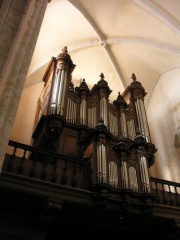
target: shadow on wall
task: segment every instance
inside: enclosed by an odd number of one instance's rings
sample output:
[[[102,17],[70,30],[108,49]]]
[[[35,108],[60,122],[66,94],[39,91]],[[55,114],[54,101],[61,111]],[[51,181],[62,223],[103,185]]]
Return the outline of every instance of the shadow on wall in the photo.
[[[153,176],[161,178],[171,181],[179,182],[180,178],[179,172],[180,166],[180,108],[180,97],[179,93],[180,85],[179,77],[180,71],[180,66],[165,70],[159,76],[154,87],[147,109],[147,113],[151,136],[152,141],[155,145],[158,150],[156,156],[155,163],[151,170],[152,177]]]
[[[180,127],[179,125],[176,131],[174,143],[175,148],[180,148]]]

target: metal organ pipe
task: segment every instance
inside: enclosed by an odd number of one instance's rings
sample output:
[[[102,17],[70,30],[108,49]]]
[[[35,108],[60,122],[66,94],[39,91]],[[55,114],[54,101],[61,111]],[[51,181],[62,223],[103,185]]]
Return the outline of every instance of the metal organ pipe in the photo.
[[[128,175],[127,162],[123,160],[122,161],[121,171],[122,181],[122,187],[125,189],[127,189],[129,185]]]
[[[62,92],[63,78],[62,79],[63,75],[64,70],[63,72],[60,68],[59,71],[60,74],[58,80],[58,89],[56,90],[57,92],[57,101],[56,99],[57,103],[56,101],[57,107],[58,112],[56,113],[61,114],[61,102],[62,94],[61,96]]]
[[[139,130],[144,137],[145,137],[147,142],[150,142],[150,136],[148,126],[146,114],[143,100],[141,99],[137,99],[136,103],[135,101],[135,106],[137,115]]]
[[[102,144],[100,144],[97,149],[97,171],[98,183],[106,183],[106,176],[107,178],[106,173],[106,149],[104,145]]]
[[[96,111],[97,111],[95,106],[94,108],[93,106],[93,126],[96,126],[97,122],[97,116]]]
[[[128,131],[128,135],[131,140],[133,140],[136,135],[135,127],[134,123],[134,119],[130,119],[132,120],[127,121]]]
[[[77,115],[76,117],[77,111],[77,105],[74,101],[74,115],[73,120],[74,118],[74,123],[76,123],[76,121]]]
[[[138,189],[137,176],[136,170],[134,166],[130,166],[129,168],[129,172],[130,184],[130,189],[136,192],[138,192]]]
[[[95,127],[97,123],[96,117],[97,119],[96,114],[96,106],[93,107],[89,108],[88,109],[88,126],[91,127]]]
[[[77,108],[77,104],[69,97],[68,96],[67,109],[66,120],[71,123],[76,123],[76,118]]]
[[[67,72],[65,72],[62,68],[61,72],[62,71],[61,77],[60,88],[59,96],[59,100],[58,104],[60,108],[59,113],[59,114],[63,115],[64,101],[66,91],[67,77]]]
[[[50,105],[50,112],[51,114],[55,114],[56,112],[56,105],[57,99],[58,89],[59,81],[60,69],[57,69],[57,70],[54,82],[53,83],[52,93]]]
[[[69,121],[70,121],[70,98],[68,97],[67,105],[67,109],[66,120]]]
[[[72,122],[72,112],[73,108],[72,104],[72,100],[70,98],[69,104],[70,102],[70,106],[69,110],[70,110],[69,114],[70,118],[69,121]]]
[[[91,127],[92,127],[92,108],[88,108],[88,126]]]
[[[145,157],[144,156],[140,156],[139,159],[139,163],[140,167],[141,177],[143,192],[148,192],[149,194],[150,190],[150,186],[149,177],[148,170],[147,161]]]
[[[64,100],[65,92],[66,88],[67,74],[64,70],[59,68],[57,71],[55,79],[53,85],[52,91],[52,95],[50,105],[50,113],[53,114],[59,114],[63,115]]]
[[[148,124],[146,113],[145,106],[144,107],[144,103],[141,99],[140,103],[142,115],[143,120],[145,129],[145,133],[146,141],[149,142],[150,142],[150,134]]]
[[[67,102],[67,106],[66,119],[69,123],[70,119],[70,98],[68,96]]]
[[[120,116],[120,121],[121,131],[122,137],[125,137],[126,139],[127,135],[127,125],[125,115],[123,111]]]
[[[109,113],[109,125],[110,131],[114,136],[118,136],[118,130],[117,121],[117,117],[113,114],[110,112]]]
[[[110,161],[109,164],[109,182],[111,186],[115,188],[116,187],[118,186],[118,172],[117,165],[114,161]]]
[[[75,112],[76,113],[75,105],[74,101],[71,100],[72,108],[71,121],[73,124],[76,116]]]
[[[100,117],[102,117],[104,121],[104,125],[106,125],[106,127],[108,123],[107,110],[107,102],[105,97],[102,97],[100,100]]]
[[[84,99],[82,99],[80,106],[80,120],[81,124],[86,124],[86,100]]]

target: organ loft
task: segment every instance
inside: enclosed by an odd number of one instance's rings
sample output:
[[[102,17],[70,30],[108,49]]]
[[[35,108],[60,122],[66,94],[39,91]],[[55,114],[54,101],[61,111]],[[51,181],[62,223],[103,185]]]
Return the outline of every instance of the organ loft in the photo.
[[[28,145],[10,140],[2,171],[0,188],[2,195],[0,202],[1,209],[0,238],[8,240],[13,239],[53,240],[66,238],[83,239],[118,239],[123,236],[127,239],[134,238],[141,240],[177,240],[180,236],[180,184],[149,176],[149,169],[154,164],[155,154],[157,150],[151,139],[144,103],[146,92],[142,85],[132,73],[132,82],[123,93],[119,93],[116,99],[112,103],[109,99],[112,90],[110,89],[103,73],[101,73],[99,80],[90,90],[84,78],[78,86],[74,87],[72,74],[75,66],[65,46],[57,57],[52,57],[43,78],[44,86],[37,105],[32,138],[32,145]]]

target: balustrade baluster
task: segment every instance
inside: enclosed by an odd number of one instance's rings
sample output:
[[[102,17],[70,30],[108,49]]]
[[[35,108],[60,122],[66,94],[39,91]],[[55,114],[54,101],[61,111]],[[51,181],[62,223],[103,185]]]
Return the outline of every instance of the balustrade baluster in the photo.
[[[174,186],[175,192],[175,202],[177,207],[179,207],[180,206],[179,197],[177,190],[177,188],[178,187]]]
[[[30,173],[30,177],[35,177],[36,176],[36,172],[37,158],[37,153],[35,153],[35,157],[34,155],[32,162],[33,160],[31,169]]]
[[[62,178],[62,184],[65,184],[63,185],[67,184],[67,163],[65,160],[65,164],[63,169]]]
[[[26,151],[25,149],[19,165],[18,172],[19,174],[23,174],[24,172],[24,162],[26,159],[25,155],[26,157]]]
[[[172,196],[171,187],[168,183],[168,188],[169,192],[168,193],[169,199],[169,203],[172,207],[174,204]]]
[[[72,185],[73,187],[77,187],[77,164],[73,164],[73,168],[72,181]]]
[[[167,204],[166,193],[164,188],[164,184],[162,184],[162,190],[163,204],[167,205],[165,204]]]
[[[13,152],[13,153],[9,162],[7,170],[9,171],[7,172],[13,172],[14,170],[14,162],[16,155],[17,148],[15,146]]]
[[[56,182],[57,180],[57,171],[56,173],[57,169],[57,158],[54,158],[53,161],[52,165],[53,163],[53,170],[51,180],[51,182]]]
[[[43,168],[41,174],[41,179],[44,180],[47,178],[47,162],[45,159],[43,162]]]
[[[160,203],[160,200],[158,187],[157,182],[154,182],[155,190],[157,199],[156,197],[157,200],[157,203]]]

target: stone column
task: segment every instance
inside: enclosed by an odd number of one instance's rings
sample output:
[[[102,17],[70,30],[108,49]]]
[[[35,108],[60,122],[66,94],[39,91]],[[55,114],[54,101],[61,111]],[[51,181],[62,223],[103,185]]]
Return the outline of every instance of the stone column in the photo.
[[[45,11],[47,6],[48,0],[5,0],[1,2],[0,9],[0,81],[0,173],[1,171],[11,131],[15,117],[19,102],[23,89],[26,77],[32,56],[38,36]]]

